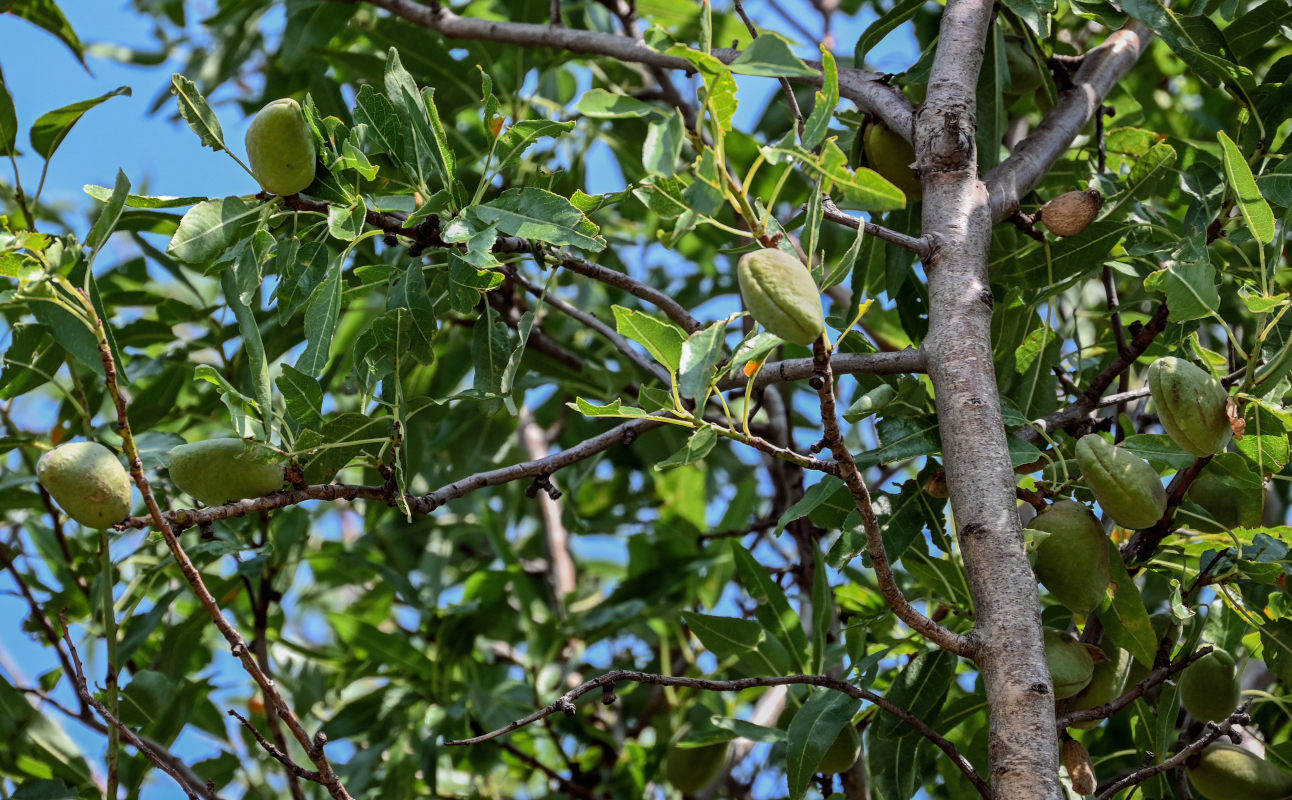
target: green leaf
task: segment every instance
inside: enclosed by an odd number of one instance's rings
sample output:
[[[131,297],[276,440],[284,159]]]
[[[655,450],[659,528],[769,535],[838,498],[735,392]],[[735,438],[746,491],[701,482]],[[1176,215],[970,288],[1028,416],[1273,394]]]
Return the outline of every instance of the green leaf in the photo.
[[[725,321],[719,321],[689,336],[682,346],[679,363],[679,392],[685,398],[701,400],[715,377],[715,367],[722,358],[724,347]]]
[[[1227,180],[1243,217],[1256,240],[1262,243],[1268,243],[1273,240],[1275,233],[1275,223],[1272,211],[1259,190],[1248,166],[1237,146],[1223,131],[1219,131],[1217,136],[1222,148],[1222,156]]]
[[[1109,593],[1104,600],[1097,613],[1104,626],[1104,634],[1112,644],[1130,653],[1141,665],[1151,668],[1156,654],[1158,640],[1153,631],[1140,591],[1127,571],[1117,546],[1109,539],[1110,582]]]
[[[676,173],[682,146],[687,137],[680,113],[675,111],[665,117],[654,119],[649,124],[643,146],[642,163],[648,173],[668,177]]]
[[[67,47],[81,64],[88,70],[85,60],[85,49],[74,29],[55,0],[18,0],[18,2],[8,2],[1,4],[6,11],[26,20],[50,33]]]
[[[655,464],[654,469],[661,472],[667,470],[700,462],[706,457],[716,444],[718,436],[715,430],[711,426],[705,425],[696,429],[682,448],[667,458]]]
[[[221,272],[220,280],[226,303],[233,312],[242,338],[242,349],[248,360],[253,395],[260,410],[262,423],[266,432],[271,433],[273,429],[271,422],[273,406],[272,397],[272,388],[267,359],[259,328],[252,309],[241,297],[236,285],[234,273],[230,268]]]
[[[167,247],[167,254],[181,261],[199,265],[210,263],[244,237],[249,226],[253,224],[261,213],[261,204],[250,203],[237,196],[208,200],[195,206],[186,213]]]
[[[153,196],[128,194],[125,200],[125,206],[135,208],[154,209],[171,208],[191,206],[207,199],[203,196],[178,197],[170,196]],[[83,191],[92,198],[105,203],[111,198],[113,190],[103,186],[92,184],[83,185]]]
[[[805,489],[801,498],[783,512],[778,519],[773,534],[778,536],[789,523],[797,519],[808,516],[824,504],[835,501],[841,490],[846,486],[841,479],[828,475]],[[845,516],[855,508],[849,495],[847,503],[834,505]]]
[[[829,125],[840,100],[836,63],[832,54],[823,44],[821,48],[823,69],[823,89],[815,93],[814,108],[805,123],[802,138],[802,146],[810,150],[816,148],[825,138],[829,129]]]
[[[790,605],[782,589],[772,580],[765,567],[761,565],[753,555],[736,540],[731,541],[731,550],[741,582],[749,596],[758,602],[755,613],[767,632],[779,640],[790,655],[792,668],[805,673],[808,668],[808,642],[799,615]]]
[[[353,115],[356,126],[364,125],[366,134],[369,155],[388,153],[398,155],[401,151],[402,133],[398,114],[393,104],[385,97],[380,94],[368,83],[361,87],[357,96]]]
[[[331,344],[339,319],[342,293],[341,266],[340,258],[329,261],[326,278],[311,293],[304,310],[304,329],[307,346],[294,364],[298,370],[313,377],[319,376],[329,361]]]
[[[889,700],[902,707],[927,723],[934,724],[936,713],[941,707],[954,678],[957,657],[944,650],[924,651],[902,669],[886,695]],[[919,734],[895,716],[882,713],[872,731],[872,736],[882,739],[918,738]]]
[[[612,306],[612,311],[615,317],[617,332],[643,346],[657,362],[665,366],[672,373],[676,374],[680,368],[683,345],[687,338],[686,334],[681,328],[670,322],[658,319],[646,313],[617,306]]]
[[[623,94],[613,93],[601,88],[592,88],[581,96],[574,109],[586,117],[610,119],[651,117],[662,114],[662,110],[654,105]]]
[[[75,125],[87,111],[116,96],[132,94],[129,86],[121,86],[96,98],[80,101],[46,113],[39,117],[31,128],[30,137],[34,151],[45,159],[49,159],[58,148]]]
[[[502,378],[513,347],[509,328],[495,309],[490,307],[476,320],[472,341],[472,361],[475,367],[474,388],[492,394],[500,394]]]
[[[806,64],[793,54],[789,42],[778,34],[763,31],[730,65],[731,71],[738,74],[769,77],[797,77],[812,78],[819,77],[820,73]]]
[[[276,384],[285,401],[288,415],[296,422],[304,427],[317,427],[323,424],[322,407],[324,396],[322,388],[317,380],[311,376],[287,364],[283,364]]]
[[[556,138],[576,127],[573,121],[562,122],[542,119],[522,120],[506,128],[500,135],[496,152],[498,159],[497,172],[504,172],[520,161],[522,156],[538,139],[546,137]]]
[[[105,202],[105,204],[86,238],[85,245],[92,250],[86,264],[92,264],[103,245],[116,228],[129,194],[130,183],[123,171],[117,170],[114,190]]]
[[[903,0],[881,15],[869,25],[858,39],[854,51],[854,68],[865,69],[865,55],[890,34],[912,18],[925,4],[925,0]]]
[[[605,240],[598,235],[597,228],[575,207],[565,197],[537,188],[513,188],[506,191],[495,200],[471,208],[471,213],[485,223],[494,225],[503,233],[543,242],[556,246],[573,246],[595,252],[605,249]]]
[[[0,76],[0,156],[8,156],[16,154],[16,140],[18,125],[14,103],[11,95]]]
[[[1147,290],[1161,292],[1166,295],[1171,321],[1180,322],[1208,317],[1219,308],[1220,298],[1216,285],[1216,273],[1209,260],[1209,252],[1199,236],[1185,242],[1166,259],[1162,260],[1163,268],[1150,274],[1144,281],[1144,286]]]
[[[832,690],[819,690],[814,692],[795,714],[787,730],[786,770],[791,798],[798,800],[804,796],[821,760],[845,726],[851,724],[852,718],[860,708],[862,700]]]

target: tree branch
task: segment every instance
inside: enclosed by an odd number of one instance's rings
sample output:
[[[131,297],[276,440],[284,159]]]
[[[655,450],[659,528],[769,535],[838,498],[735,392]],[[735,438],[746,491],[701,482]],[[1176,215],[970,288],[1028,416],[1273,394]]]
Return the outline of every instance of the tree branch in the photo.
[[[871,235],[910,251],[923,260],[928,258],[932,253],[932,248],[925,238],[915,238],[848,214],[839,209],[831,198],[825,197],[823,201],[824,218],[855,230],[864,225],[866,234]]]
[[[796,675],[719,680],[670,676],[627,670],[613,670],[576,686],[547,706],[496,730],[472,738],[444,742],[448,746],[471,745],[494,739],[560,712],[568,716],[575,713],[574,700],[599,689],[612,697],[616,683],[629,682],[669,686],[678,686],[710,691],[740,691],[751,688],[791,685],[811,685],[830,689],[873,704],[903,721],[948,755],[984,798],[991,798],[989,787],[964,756],[947,740],[908,710],[871,691],[828,676],[800,674]]]
[[[1111,34],[1102,44],[1086,53],[1077,72],[1073,77],[1073,86],[1062,94],[1034,132],[1017,145],[1010,156],[983,178],[989,195],[991,221],[997,222],[1008,217],[1018,208],[1021,198],[1034,189],[1053,165],[1068,149],[1076,136],[1099,110],[1111,89],[1133,66],[1152,34],[1142,23],[1132,19],[1124,28]]]
[[[1171,663],[1155,669],[1146,677],[1122,695],[1100,706],[1066,714],[1057,720],[1057,726],[1060,730],[1080,723],[1104,719],[1111,716],[1129,705],[1154,687],[1166,681],[1170,676],[1183,670],[1195,661],[1212,652],[1213,647],[1205,646],[1190,654],[1180,657]]]
[[[1246,711],[1247,703],[1240,710],[1218,725],[1214,723],[1208,723],[1199,737],[1167,760],[1135,771],[1112,784],[1099,794],[1096,800],[1109,800],[1128,787],[1136,785],[1158,774],[1182,765],[1191,757],[1222,736],[1229,735],[1236,727],[1251,720]]]
[[[954,632],[934,622],[916,609],[907,601],[898,585],[887,556],[882,536],[867,487],[843,438],[836,414],[830,358],[825,339],[821,336],[814,345],[814,359],[817,367],[812,382],[818,393],[825,441],[838,463],[839,475],[852,495],[867,536],[867,552],[885,602],[898,618],[932,642],[957,655],[973,658],[974,648],[969,638]]]

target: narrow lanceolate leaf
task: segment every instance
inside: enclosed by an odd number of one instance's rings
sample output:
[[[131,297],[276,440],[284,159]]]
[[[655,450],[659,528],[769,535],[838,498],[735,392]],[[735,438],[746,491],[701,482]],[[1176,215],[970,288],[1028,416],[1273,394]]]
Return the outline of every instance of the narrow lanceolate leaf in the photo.
[[[189,196],[185,197],[167,196],[156,196],[128,194],[125,200],[125,206],[133,208],[154,209],[159,209],[191,206],[208,198],[204,196]],[[82,187],[84,192],[91,197],[102,202],[107,202],[112,194],[113,190],[101,185],[87,184]]]
[[[815,94],[813,110],[804,125],[804,131],[802,135],[802,145],[808,149],[813,149],[823,141],[828,132],[829,125],[840,99],[836,64],[833,56],[823,44],[821,49],[823,69],[823,89]]]
[[[339,317],[342,293],[340,260],[336,259],[329,263],[327,276],[312,292],[304,310],[304,330],[308,344],[296,363],[297,369],[313,378],[321,374],[329,359],[330,347]]]
[[[0,77],[0,156],[7,156],[15,153],[17,129],[17,121],[15,109],[12,97]]]
[[[46,159],[50,158],[64,140],[71,130],[86,112],[113,97],[131,94],[131,87],[121,86],[98,97],[73,103],[40,116],[33,125],[30,132],[31,144],[36,153]]]
[[[233,270],[227,268],[221,272],[221,285],[226,301],[233,312],[243,340],[243,352],[247,355],[253,394],[261,413],[261,420],[267,433],[272,431],[271,419],[272,413],[272,389],[267,360],[258,325],[251,307],[240,295]]]
[[[202,144],[217,152],[227,149],[223,137],[222,129],[218,118],[213,110],[194,82],[179,73],[172,75],[171,92],[176,95],[178,108],[181,116],[193,131],[198,134]]]
[[[1233,192],[1241,214],[1254,238],[1261,243],[1270,243],[1275,235],[1275,220],[1272,212],[1257,186],[1249,167],[1237,145],[1223,131],[1219,131],[1218,136],[1222,149],[1222,155],[1227,180]]]
[[[821,690],[814,693],[792,719],[787,732],[786,770],[791,798],[802,798],[823,757],[845,726],[849,724],[861,705],[861,700],[835,691]]]
[[[703,460],[713,448],[717,441],[718,435],[712,427],[707,425],[694,431],[684,446],[672,455],[655,464],[655,469],[662,472],[671,469],[696,463]]]
[[[306,427],[318,427],[323,423],[322,406],[324,397],[322,389],[317,380],[287,364],[283,364],[276,384],[285,401],[288,415],[299,424]]]
[[[793,669],[806,672],[808,668],[807,652],[808,644],[799,614],[791,607],[781,587],[774,582],[763,565],[745,548],[734,539],[731,544],[732,553],[741,581],[747,593],[759,603],[755,614],[769,634],[779,639],[790,654]]]
[[[105,200],[105,204],[86,239],[86,246],[91,249],[90,264],[111,233],[115,230],[129,195],[130,182],[124,173],[118,169],[114,190]]]

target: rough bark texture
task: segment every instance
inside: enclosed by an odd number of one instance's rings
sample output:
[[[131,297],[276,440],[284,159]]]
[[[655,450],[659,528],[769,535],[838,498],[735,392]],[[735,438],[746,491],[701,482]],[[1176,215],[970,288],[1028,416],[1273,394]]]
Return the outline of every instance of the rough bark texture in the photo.
[[[1057,777],[1058,750],[1052,690],[1042,644],[1039,597],[1023,546],[1015,498],[1015,484],[998,397],[990,335],[992,300],[986,269],[993,220],[987,191],[976,170],[974,97],[992,6],[988,0],[950,0],[944,15],[926,103],[916,117],[914,135],[924,189],[923,232],[934,241],[934,253],[926,263],[930,294],[930,329],[923,346],[936,396],[950,499],[976,612],[975,655],[991,709],[990,736],[991,783],[998,800],[1037,800],[1063,797]]]

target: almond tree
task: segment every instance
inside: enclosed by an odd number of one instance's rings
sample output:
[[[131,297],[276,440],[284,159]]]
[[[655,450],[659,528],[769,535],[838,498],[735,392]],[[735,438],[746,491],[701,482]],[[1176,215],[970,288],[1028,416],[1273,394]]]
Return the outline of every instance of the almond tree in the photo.
[[[20,637],[52,667],[35,675],[0,664],[0,718],[19,746],[0,750],[0,790],[16,797],[162,796],[176,784],[187,797],[707,797],[986,798],[1278,796],[1292,792],[1287,500],[1289,358],[1286,285],[1292,11],[1283,0],[1208,2],[794,2],[259,2],[206,7],[140,1],[161,51],[183,62],[156,102],[249,177],[241,197],[169,196],[170,176],[88,176],[89,220],[43,201],[44,171],[78,120],[127,88],[25,120],[0,91],[0,149],[11,158],[0,237],[6,348],[0,387],[9,494],[0,563],[24,614]],[[93,475],[37,463],[52,447],[81,438],[110,446],[133,483],[133,515],[98,533],[81,508]],[[90,52],[53,2],[10,7],[82,58]],[[874,56],[908,36],[903,72],[877,73]],[[284,97],[258,124],[242,148],[243,118]],[[298,183],[285,160],[317,161]]]

